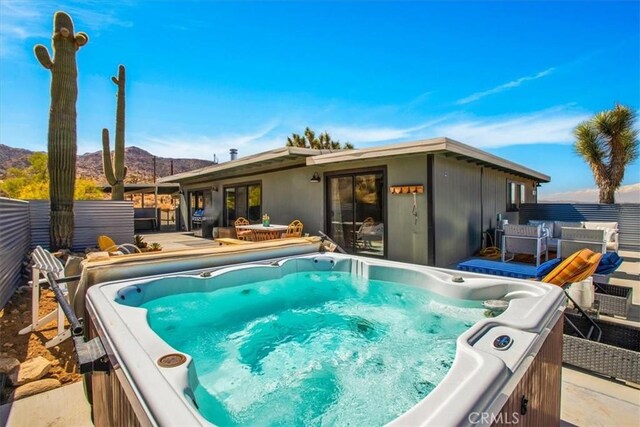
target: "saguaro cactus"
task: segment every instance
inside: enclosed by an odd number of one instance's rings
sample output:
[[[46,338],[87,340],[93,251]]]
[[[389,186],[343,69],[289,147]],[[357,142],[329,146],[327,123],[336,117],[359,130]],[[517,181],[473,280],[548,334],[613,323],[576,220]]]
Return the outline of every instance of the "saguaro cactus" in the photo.
[[[125,159],[125,67],[120,65],[118,71],[118,77],[112,77],[112,81],[118,86],[117,95],[116,122],[114,156],[113,164],[111,159],[109,131],[105,127],[102,131],[103,157],[103,165],[105,176],[112,189],[112,200],[124,200],[124,179],[126,175],[127,169],[124,165]]]
[[[35,56],[43,66],[51,71],[51,101],[48,134],[48,167],[50,179],[49,192],[51,205],[50,212],[50,245],[52,250],[63,248],[71,248],[73,233],[73,203],[76,167],[77,138],[76,123],[76,104],[78,92],[77,77],[76,52],[88,42],[88,35],[82,32],[75,34],[71,17],[62,11],[54,14],[52,45],[54,55],[52,60],[46,47],[39,44],[34,47]]]

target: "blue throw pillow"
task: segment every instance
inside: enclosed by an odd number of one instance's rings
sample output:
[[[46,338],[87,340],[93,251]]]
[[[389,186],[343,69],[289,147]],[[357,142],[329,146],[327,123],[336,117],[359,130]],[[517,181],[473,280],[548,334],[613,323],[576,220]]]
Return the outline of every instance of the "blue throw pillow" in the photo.
[[[599,264],[595,272],[595,274],[607,275],[612,273],[621,265],[623,260],[617,253],[613,252],[606,252],[601,259]]]
[[[536,271],[536,277],[537,279],[541,279],[544,277],[563,261],[562,260],[561,258],[554,258],[539,265],[539,266]]]

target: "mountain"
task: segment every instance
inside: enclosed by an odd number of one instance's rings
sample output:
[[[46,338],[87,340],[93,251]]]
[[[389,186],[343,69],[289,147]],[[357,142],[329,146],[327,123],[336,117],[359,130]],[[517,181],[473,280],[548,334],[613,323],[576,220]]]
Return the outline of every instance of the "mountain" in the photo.
[[[5,176],[7,170],[12,167],[21,169],[29,166],[28,159],[34,152],[25,149],[15,148],[0,144],[0,180]]]
[[[153,162],[154,156],[150,153],[135,146],[125,147],[125,165],[128,171],[125,181],[129,183],[144,182],[148,183],[153,182]],[[173,173],[177,174],[212,165],[212,161],[197,159],[177,159],[156,157],[156,178],[171,175],[171,164],[173,160]],[[78,176],[92,179],[100,183],[107,183],[103,173],[102,156],[102,150],[91,153],[86,153],[78,156],[76,166]],[[28,159],[34,152],[25,149],[15,148],[0,144],[0,179],[4,178],[7,170],[11,167],[23,168],[28,166]]]
[[[539,203],[599,203],[599,190],[596,188],[591,188],[589,189],[581,189],[568,192],[551,193],[547,195],[541,194],[539,197]],[[615,192],[615,199],[616,203],[640,203],[640,183],[634,183],[636,184],[623,185]]]

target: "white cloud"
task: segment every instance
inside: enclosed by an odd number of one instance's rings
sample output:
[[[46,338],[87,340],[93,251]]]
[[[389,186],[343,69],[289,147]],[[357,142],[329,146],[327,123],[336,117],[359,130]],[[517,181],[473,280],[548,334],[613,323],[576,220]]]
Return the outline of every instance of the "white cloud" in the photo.
[[[0,57],[7,57],[17,55],[24,46],[21,42],[30,38],[48,40],[51,36],[54,8],[46,1],[34,1],[0,0],[0,15],[2,23],[0,27]],[[116,11],[108,7],[109,3],[98,0],[81,0],[65,5],[65,10],[73,19],[76,32],[89,30],[98,31],[104,28],[115,26],[132,27],[132,22],[120,19]],[[128,2],[121,2],[118,7],[126,6]],[[100,9],[91,11],[88,7]]]
[[[0,58],[5,57],[13,56],[21,49],[22,41],[31,37],[39,37],[47,34],[42,30],[38,30],[34,32],[34,22],[40,24],[44,22],[43,17],[36,4],[28,2],[20,2],[12,0],[0,1],[0,15],[1,19],[0,32]]]
[[[449,114],[418,125],[407,127],[386,127],[364,126],[349,126],[331,125],[321,128],[328,131],[333,139],[336,139],[342,142],[350,142],[356,144],[363,144],[381,142],[390,142],[400,140],[409,140],[422,137],[426,130],[431,129],[436,125],[450,119],[455,114]]]
[[[509,82],[488,90],[474,93],[469,96],[456,101],[456,104],[461,105],[476,101],[484,97],[498,93],[517,87],[521,85],[525,82],[539,79],[548,75],[555,69],[553,67],[546,70],[540,72],[532,76],[525,76]]]
[[[136,146],[161,157],[213,159],[214,154],[221,160],[227,160],[229,155],[229,149],[234,148],[239,149],[239,156],[244,156],[284,146],[287,136],[271,135],[275,128],[276,124],[269,124],[260,129],[251,133],[241,134],[199,135],[178,135],[168,136],[134,135],[127,140],[129,146]]]
[[[572,130],[580,122],[587,119],[589,115],[584,113],[568,111],[562,107],[537,112],[518,116],[500,117],[473,118],[445,124],[432,128],[434,136],[446,136],[464,143],[470,144],[479,148],[492,148],[515,145],[541,143],[556,143],[567,144],[573,141]]]
[[[539,201],[542,202],[569,202],[592,203],[598,203],[599,199],[599,190],[596,188],[592,188],[588,189],[582,189],[565,192],[552,193],[547,195],[541,194]],[[633,184],[622,186],[616,192],[615,197],[616,203],[640,203],[640,183]]]
[[[569,109],[569,105],[521,115],[478,117],[460,114],[456,112],[438,117],[418,125],[401,127],[385,126],[346,126],[337,124],[320,127],[316,131],[328,131],[333,138],[345,142],[351,142],[360,148],[381,143],[390,143],[398,141],[408,141],[434,137],[448,137],[479,148],[494,148],[514,145],[548,143],[569,144],[573,142],[572,131],[578,123],[588,118],[589,114]]]

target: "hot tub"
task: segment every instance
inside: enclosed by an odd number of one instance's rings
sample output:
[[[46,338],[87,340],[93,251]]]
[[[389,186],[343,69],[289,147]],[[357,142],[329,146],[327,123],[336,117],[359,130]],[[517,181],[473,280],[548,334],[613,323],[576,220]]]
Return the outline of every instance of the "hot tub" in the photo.
[[[96,425],[119,423],[150,425],[272,424],[439,425],[550,425],[559,423],[563,294],[560,288],[537,282],[496,277],[337,254],[312,254],[99,284],[89,288],[86,303],[93,333],[101,338],[114,370],[111,374],[93,374],[93,414]],[[500,314],[482,307],[487,300],[507,301],[509,307]],[[315,347],[304,356],[305,346],[323,347],[329,354],[322,358]],[[253,403],[253,395],[268,399]],[[378,376],[386,368],[390,377]],[[380,346],[392,353],[378,353]],[[343,343],[353,340],[355,349]]]

